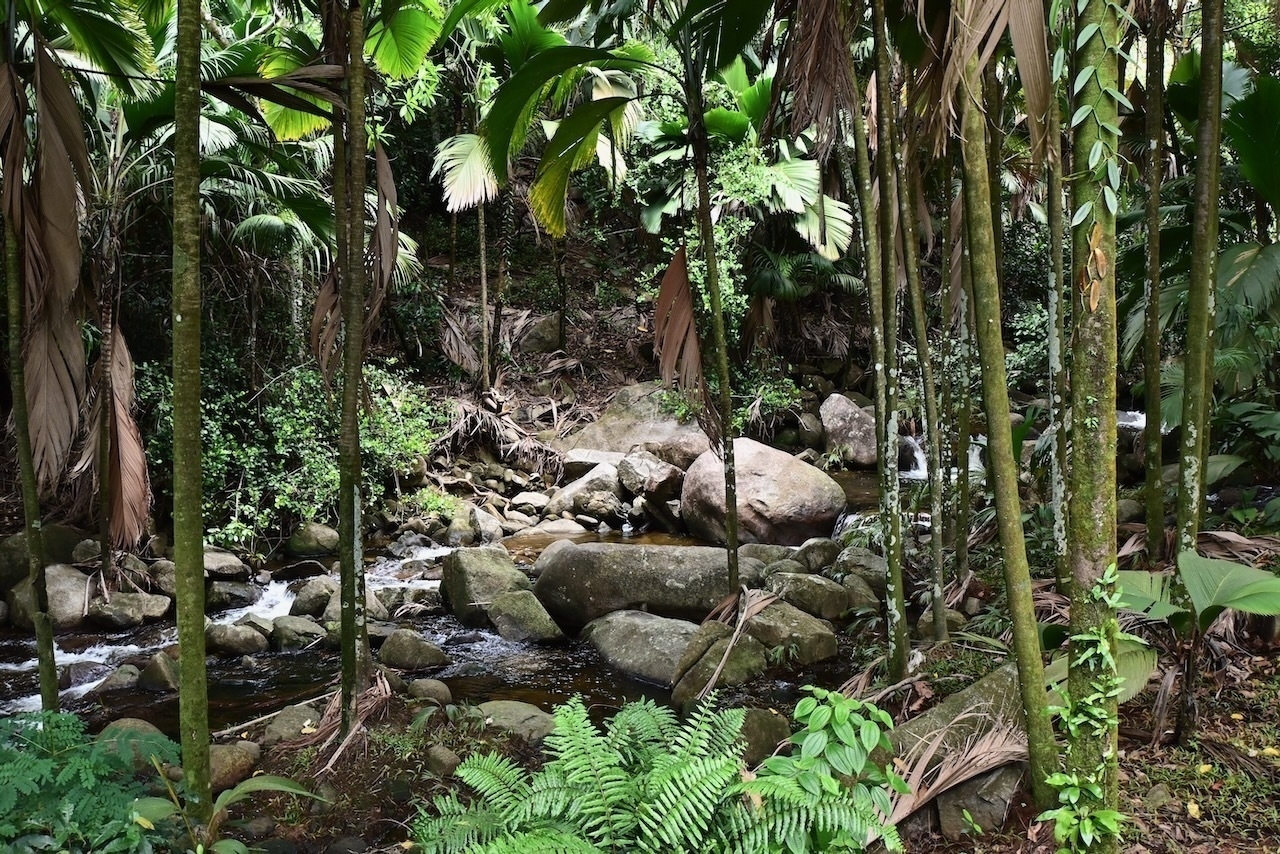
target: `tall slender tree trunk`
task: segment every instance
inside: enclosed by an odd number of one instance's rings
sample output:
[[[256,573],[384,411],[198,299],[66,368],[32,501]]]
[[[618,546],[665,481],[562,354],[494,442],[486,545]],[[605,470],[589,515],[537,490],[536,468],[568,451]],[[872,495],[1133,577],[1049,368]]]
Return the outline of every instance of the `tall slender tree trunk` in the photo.
[[[1018,462],[1014,459],[997,274],[994,236],[996,225],[992,218],[983,103],[979,99],[983,91],[976,58],[971,58],[966,69],[961,145],[964,180],[965,213],[972,269],[973,306],[988,438],[988,451],[1007,598],[1012,621],[1013,643],[1019,675],[1019,685],[1026,721],[1033,793],[1037,803],[1048,807],[1055,798],[1046,778],[1057,769],[1057,755],[1047,705],[1042,658],[1021,520],[1021,506],[1018,491]]]
[[[25,312],[19,247],[12,221],[4,221],[4,242],[8,324],[8,365],[12,396],[12,412],[17,448],[26,545],[28,578],[31,584],[34,608],[33,620],[36,639],[41,705],[44,711],[57,711],[59,707],[59,689],[54,647],[53,624],[49,612],[39,493],[31,445],[23,350]],[[16,177],[5,176],[5,180],[20,180]]]
[[[346,231],[338,236],[346,243],[345,264],[340,280],[344,330],[341,429],[339,442],[340,619],[342,642],[342,731],[347,733],[354,719],[356,699],[369,682],[372,666],[365,621],[365,591],[362,548],[361,501],[362,479],[359,414],[364,348],[364,320],[367,280],[364,258],[364,205],[366,164],[364,37],[363,7],[357,1],[349,5],[346,88]]]
[[[1118,809],[1116,678],[1114,660],[1118,627],[1114,605],[1116,542],[1116,404],[1115,211],[1119,180],[1116,92],[1121,29],[1115,7],[1106,0],[1087,0],[1076,21],[1080,32],[1094,32],[1076,51],[1076,68],[1094,70],[1076,94],[1073,113],[1089,108],[1075,128],[1073,162],[1084,168],[1072,184],[1077,223],[1073,228],[1073,343],[1071,373],[1071,408],[1074,433],[1088,440],[1072,443],[1068,480],[1068,553],[1072,576],[1070,599],[1071,655],[1067,692],[1068,714],[1089,712],[1101,725],[1075,728],[1068,733],[1068,771],[1101,786],[1101,799],[1084,794],[1083,805],[1091,809]],[[1109,854],[1118,850],[1118,838],[1104,833],[1089,850]]]
[[[1052,433],[1053,449],[1050,462],[1050,498],[1053,517],[1053,534],[1057,591],[1069,594],[1071,575],[1067,558],[1067,504],[1065,482],[1069,437],[1066,416],[1066,367],[1064,357],[1066,337],[1065,323],[1068,296],[1064,293],[1065,281],[1064,239],[1066,235],[1063,194],[1063,169],[1062,134],[1059,95],[1056,83],[1050,101],[1047,128],[1048,151],[1046,164],[1048,200],[1047,210],[1049,230],[1051,265],[1048,286],[1048,309],[1049,415]]]
[[[955,410],[954,415],[957,435],[956,450],[957,479],[955,503],[955,571],[957,578],[964,578],[969,570],[968,538],[970,533],[972,498],[971,468],[969,460],[972,443],[972,404],[971,393],[972,359],[972,259],[967,237],[962,234],[962,275],[961,315],[957,329]]]
[[[172,307],[173,369],[173,511],[177,598],[177,624],[180,655],[179,723],[188,811],[201,824],[207,824],[212,814],[205,636],[205,604],[202,501],[201,401],[201,227],[199,201],[199,153],[201,12],[197,0],[177,0],[177,59],[175,96]]]
[[[878,283],[869,283],[869,291],[873,294],[872,307],[877,386],[876,401],[880,503],[888,577],[886,597],[889,644],[889,673],[894,680],[900,680],[908,674],[910,643],[906,615],[902,556],[900,488],[898,476],[897,367],[898,277],[894,207],[896,185],[893,140],[896,104],[890,85],[889,41],[884,0],[872,0],[876,68],[877,144],[876,158],[879,198],[880,279]]]
[[[935,642],[944,642],[948,636],[945,601],[943,597],[944,577],[941,528],[943,516],[942,471],[941,451],[942,437],[938,406],[938,397],[928,339],[928,320],[920,275],[916,212],[900,144],[895,149],[899,215],[902,223],[902,235],[907,286],[912,308],[917,357],[921,372],[925,412],[925,441],[928,451],[928,478],[930,501],[930,547],[932,590],[933,638]]]
[[[480,387],[482,392],[489,391],[491,384],[491,360],[488,284],[487,255],[488,250],[486,216],[486,203],[482,201],[477,207],[477,221],[479,244],[480,315],[480,356],[481,368]]]
[[[1146,59],[1146,132],[1148,147],[1147,168],[1145,315],[1143,351],[1144,363],[1144,406],[1146,417],[1144,432],[1145,469],[1145,508],[1148,560],[1154,564],[1163,560],[1165,545],[1165,517],[1162,449],[1160,289],[1161,279],[1160,232],[1160,209],[1164,151],[1162,117],[1164,105],[1164,41],[1167,13],[1166,0],[1153,0],[1149,8]]]
[[[505,296],[515,225],[515,206],[514,195],[509,187],[503,190],[499,198],[498,268],[494,291],[494,322],[491,336],[494,350],[491,381],[496,381],[498,374],[497,360],[501,357],[503,315],[505,303]]]
[[[737,498],[731,377],[729,369],[727,336],[713,222],[711,214],[708,172],[709,145],[703,111],[702,85],[697,63],[690,57],[686,59],[687,103],[690,142],[697,185],[697,217],[706,270],[706,284],[710,301],[714,351],[712,356],[719,383],[718,400],[723,468],[725,483],[725,519],[727,572],[729,589],[736,592],[739,586],[738,531],[739,518]]]
[[[1192,257],[1187,300],[1187,349],[1184,359],[1184,387],[1177,515],[1179,552],[1195,550],[1205,490],[1204,477],[1208,443],[1208,415],[1212,398],[1215,318],[1220,161],[1223,13],[1223,0],[1203,0],[1202,7],[1200,98],[1196,142],[1195,184],[1193,194]]]

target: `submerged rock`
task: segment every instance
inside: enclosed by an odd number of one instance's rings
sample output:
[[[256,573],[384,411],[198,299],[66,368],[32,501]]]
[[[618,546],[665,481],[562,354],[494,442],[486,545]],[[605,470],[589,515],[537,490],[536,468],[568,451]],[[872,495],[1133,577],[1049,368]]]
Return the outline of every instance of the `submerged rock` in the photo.
[[[501,594],[493,598],[488,610],[488,617],[503,638],[515,642],[553,643],[565,640],[565,635],[531,591],[526,589]]]
[[[530,580],[515,564],[509,552],[502,545],[480,548],[455,550],[444,559],[441,592],[447,605],[465,626],[482,627],[489,624],[488,608],[493,599],[501,594],[530,588]]]
[[[486,725],[509,732],[533,744],[539,743],[554,730],[555,725],[554,716],[527,702],[508,700],[495,700],[480,704],[479,709],[484,718]]]

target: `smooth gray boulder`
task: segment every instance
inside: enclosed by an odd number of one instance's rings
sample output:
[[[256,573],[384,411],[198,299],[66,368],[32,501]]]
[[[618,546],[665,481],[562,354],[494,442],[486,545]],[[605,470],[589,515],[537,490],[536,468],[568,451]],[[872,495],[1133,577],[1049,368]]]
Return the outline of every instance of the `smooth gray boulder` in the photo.
[[[607,664],[634,677],[668,687],[673,685],[677,677],[676,668],[680,658],[698,628],[693,622],[661,617],[651,613],[632,610],[614,612],[594,620],[585,627],[582,634],[599,652]]]
[[[0,542],[0,594],[4,593],[26,578],[28,574],[28,554],[25,531],[20,531]],[[74,554],[76,547],[85,537],[82,533],[71,527],[59,524],[41,524],[41,535],[45,558],[47,565],[75,563]]]
[[[710,447],[707,437],[695,422],[680,423],[673,415],[663,411],[661,397],[664,390],[659,382],[651,382],[621,388],[596,421],[576,433],[553,442],[553,446],[564,452],[579,448],[627,453],[637,446],[642,446],[659,457],[683,469]]]
[[[597,465],[605,464],[616,467],[624,457],[624,453],[586,448],[577,448],[567,452],[564,456],[562,462],[563,478],[567,481],[573,481],[582,477],[594,469]]]
[[[177,661],[166,653],[162,651],[154,654],[140,673],[137,685],[142,690],[159,693],[177,691],[179,684],[179,665]]]
[[[65,630],[78,628],[83,624],[91,585],[91,578],[70,565],[54,564],[45,568],[45,575],[50,614],[55,630]],[[34,600],[30,580],[25,578],[8,591],[6,598],[12,625],[19,629],[30,630],[34,628]]]
[[[744,684],[764,672],[767,667],[766,648],[751,636],[743,634],[734,645],[714,687],[731,687]],[[703,656],[683,674],[672,693],[672,701],[678,707],[682,707],[696,696],[710,680],[729,646],[730,638],[724,638],[713,643]]]
[[[819,573],[834,564],[842,550],[841,545],[833,540],[825,537],[818,537],[805,541],[790,558],[805,566],[807,572],[814,573]]]
[[[154,562],[149,568],[149,573],[153,584],[156,590],[171,598],[176,599],[177,592],[176,567],[172,560],[162,559]]]
[[[230,580],[243,580],[249,578],[250,568],[235,555],[227,550],[205,546],[203,559],[206,577]]]
[[[470,520],[479,542],[486,544],[497,543],[501,541],[504,536],[501,519],[483,508],[477,507],[472,507],[470,513]]]
[[[386,666],[400,670],[415,671],[439,666],[448,663],[448,656],[436,645],[428,641],[418,632],[408,629],[398,629],[389,636],[383,644],[379,652],[379,660]]]
[[[748,768],[752,768],[773,754],[778,745],[791,736],[790,722],[786,716],[771,708],[745,708],[744,713],[744,722],[742,731],[743,753],[743,760]]]
[[[388,610],[373,589],[366,587],[366,594],[365,615],[367,620],[374,621],[384,621],[391,619]],[[341,598],[340,591],[335,591],[330,597],[320,617],[320,623],[339,621],[341,617]]]
[[[274,620],[270,642],[271,649],[278,651],[306,648],[325,636],[325,629],[310,618],[290,615],[278,617]]]
[[[95,624],[110,629],[120,629],[141,626],[144,621],[161,619],[168,613],[171,603],[170,597],[154,594],[119,592],[112,594],[110,601],[102,597],[95,597],[89,607],[88,619]]]
[[[644,496],[646,500],[663,502],[679,498],[682,489],[685,474],[683,470],[659,458],[651,452],[644,450],[635,450],[623,457],[617,465],[618,478],[624,489],[632,495]]]
[[[565,635],[533,593],[527,589],[500,594],[492,599],[488,611],[488,617],[503,638],[515,642],[552,643],[565,641]]]
[[[510,507],[522,512],[540,515],[550,501],[550,497],[540,492],[524,491],[513,497],[509,502]]]
[[[441,681],[434,679],[415,679],[408,684],[408,694],[414,698],[435,702],[442,706],[448,705],[453,703],[452,693],[448,685]]]
[[[850,610],[879,609],[882,600],[861,576],[851,573],[845,577],[841,583],[848,597],[848,605]]]
[[[740,539],[744,542],[759,542],[798,546],[813,537],[827,537],[832,533],[836,520],[846,507],[845,491],[824,472],[798,460],[786,453],[746,438],[734,440]],[[686,474],[681,501],[682,514],[690,533],[702,540],[724,542],[725,488],[722,460],[712,452],[706,452],[692,465]]]
[[[807,664],[831,658],[837,654],[837,641],[834,633],[828,624],[785,602],[774,602],[746,622],[745,633],[756,639],[767,648],[781,648],[793,657],[793,661],[798,664]]]
[[[331,576],[326,575],[312,578],[304,582],[297,590],[293,601],[290,606],[290,616],[301,616],[320,617],[323,613],[333,595],[339,592],[340,586],[338,580]]]
[[[985,833],[997,830],[1004,825],[1014,799],[1022,791],[1024,778],[1028,769],[1027,763],[1021,762],[1001,767],[980,775],[940,794],[936,800],[940,831],[949,842],[958,842],[971,832],[970,827],[975,824]]]
[[[489,622],[487,614],[489,603],[503,593],[529,589],[531,585],[528,578],[515,564],[509,552],[502,545],[469,549],[458,549],[445,557],[440,591],[446,604],[464,625],[475,627],[487,626]]]
[[[738,548],[740,559],[747,557],[759,559],[766,565],[772,564],[778,561],[789,559],[796,551],[795,547],[775,544],[761,543],[744,543]]]
[[[293,557],[313,557],[334,554],[337,550],[339,543],[339,534],[335,529],[317,522],[303,522],[287,540],[284,547],[286,554]]]
[[[123,664],[117,668],[93,689],[92,694],[99,694],[119,690],[133,689],[137,684],[140,676],[139,668],[131,664]]]
[[[251,583],[234,581],[213,581],[208,584],[206,592],[206,610],[209,614],[229,609],[246,607],[259,601],[262,594],[261,588]]]
[[[820,408],[820,420],[825,433],[825,450],[829,453],[839,449],[845,461],[860,467],[874,466],[877,461],[876,433],[874,416],[846,396],[837,393],[826,397]]]
[[[209,624],[205,630],[206,647],[210,653],[231,656],[250,655],[265,652],[269,645],[267,637],[251,626],[245,625]]]
[[[766,589],[779,595],[782,600],[811,615],[828,620],[835,619],[848,609],[848,594],[843,586],[822,576],[798,573],[774,573],[766,581]]]
[[[576,544],[564,539],[547,547],[535,563],[533,591],[556,622],[567,630],[575,630],[613,611],[642,608],[658,615],[701,621],[729,592],[725,551],[714,547],[595,543]],[[759,581],[760,562],[743,560],[740,569],[742,583],[750,585]]]
[[[556,517],[566,512],[574,512],[584,496],[592,493],[601,492],[610,493],[621,502],[621,487],[618,481],[617,467],[609,463],[600,463],[582,476],[562,487],[553,494],[544,511],[547,517]]]
[[[916,637],[925,640],[933,640],[934,616],[932,608],[928,608],[920,616],[916,625]],[[945,617],[948,633],[960,631],[967,624],[967,619],[964,614],[956,610],[948,608],[945,611]]]
[[[843,580],[850,575],[855,575],[862,579],[878,597],[883,597],[887,589],[888,575],[888,567],[886,559],[872,552],[868,549],[856,546],[851,546],[842,550],[831,570],[831,575],[838,580]]]
[[[231,788],[247,779],[253,772],[258,758],[253,751],[246,749],[246,745],[232,743],[211,745],[209,753],[211,789],[215,794]]]
[[[533,744],[539,743],[555,729],[554,716],[527,702],[508,700],[495,700],[479,704],[479,708],[486,725],[511,733]]]
[[[285,708],[276,714],[267,724],[261,741],[263,748],[269,748],[279,743],[297,738],[301,735],[304,728],[317,725],[322,715],[310,704],[296,704]]]

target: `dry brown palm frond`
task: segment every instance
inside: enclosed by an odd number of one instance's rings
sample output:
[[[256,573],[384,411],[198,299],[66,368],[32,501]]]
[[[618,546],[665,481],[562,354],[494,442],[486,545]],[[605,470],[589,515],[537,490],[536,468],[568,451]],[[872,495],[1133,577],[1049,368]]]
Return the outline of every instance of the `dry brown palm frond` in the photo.
[[[432,452],[444,451],[459,454],[472,447],[481,446],[493,449],[504,462],[526,470],[538,472],[558,478],[562,469],[562,458],[559,452],[538,440],[513,421],[508,413],[492,411],[467,401],[456,401],[457,411],[450,429],[435,441]]]
[[[704,699],[713,691],[730,656],[748,621],[780,598],[776,593],[742,587],[736,627],[728,642],[724,654],[706,685],[697,693],[697,699]]]
[[[879,656],[874,659],[865,667],[863,671],[847,680],[836,689],[838,693],[850,698],[860,697],[866,692],[873,682],[878,669],[885,663],[885,656]]]
[[[702,354],[697,328],[695,301],[689,276],[686,247],[681,247],[674,255],[662,280],[655,308],[654,321],[655,351],[659,360],[659,373],[665,383],[672,384],[679,378],[679,387],[687,393],[697,393],[702,402],[698,412],[698,420],[713,448],[719,447],[722,433],[716,403],[709,390],[703,369]]]
[[[1007,721],[997,721],[986,732],[967,739],[960,747],[947,746],[948,737],[955,727],[977,713],[971,713],[959,717],[932,735],[923,737],[907,751],[904,757],[895,761],[899,768],[899,773],[910,788],[910,793],[894,795],[888,824],[897,824],[937,796],[960,784],[987,772],[1027,758],[1026,734],[1020,727]],[[946,746],[940,762],[933,760]]]
[[[317,778],[331,771],[340,757],[358,738],[362,738],[366,732],[365,725],[367,721],[384,715],[394,694],[384,673],[375,670],[370,685],[355,698],[355,707],[348,733],[342,742],[338,744],[324,765],[312,774]],[[317,746],[319,755],[323,755],[337,740],[341,732],[342,714],[342,701],[341,692],[335,692],[331,696],[321,717],[311,731],[294,740],[281,743],[281,749],[294,750]]]
[[[94,492],[100,488],[99,453],[102,418],[108,418],[109,454],[107,477],[109,486],[110,530],[112,540],[121,550],[133,547],[142,538],[150,509],[151,495],[145,450],[139,429],[132,415],[134,404],[134,375],[131,355],[119,328],[112,328],[110,344],[102,349],[110,360],[109,401],[102,400],[100,394],[95,396],[85,428],[85,438],[78,461],[72,471],[73,477],[91,474]],[[101,359],[95,369],[94,389],[102,389],[101,374],[105,367]]]
[[[835,139],[840,138],[842,117],[858,106],[852,69],[850,5],[842,0],[807,0],[793,4],[786,34],[786,42],[780,56],[778,80],[771,112],[775,109],[783,91],[790,94],[793,133],[797,134],[811,127],[817,129],[816,152],[819,160],[825,160]]]
[[[339,360],[338,339],[341,328],[337,265],[331,267],[321,284],[317,295],[310,328],[311,349],[326,383],[330,382]]]
[[[468,374],[474,376],[480,372],[480,359],[473,342],[476,338],[470,335],[462,319],[452,309],[445,307],[441,314],[440,339],[443,353],[452,362]]]

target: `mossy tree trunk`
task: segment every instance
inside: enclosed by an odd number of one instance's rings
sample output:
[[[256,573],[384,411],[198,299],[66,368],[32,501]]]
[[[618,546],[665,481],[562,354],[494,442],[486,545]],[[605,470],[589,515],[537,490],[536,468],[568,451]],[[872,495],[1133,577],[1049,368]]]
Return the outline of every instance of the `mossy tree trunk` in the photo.
[[[1195,183],[1193,193],[1192,256],[1187,299],[1186,353],[1184,357],[1184,386],[1177,514],[1178,551],[1195,550],[1205,489],[1204,479],[1209,430],[1208,417],[1212,396],[1215,320],[1220,161],[1223,13],[1223,0],[1203,0],[1202,9],[1200,97],[1196,141]]]
[[[1068,480],[1068,554],[1072,577],[1070,599],[1071,657],[1065,717],[1078,719],[1088,712],[1091,723],[1068,730],[1068,771],[1101,786],[1101,800],[1085,795],[1083,805],[1094,810],[1117,810],[1117,706],[1114,694],[1117,626],[1113,601],[1116,552],[1116,399],[1115,216],[1119,186],[1117,76],[1121,29],[1116,8],[1109,0],[1088,0],[1077,19],[1079,33],[1093,33],[1077,48],[1075,65],[1085,82],[1075,95],[1074,162],[1080,170],[1073,184],[1073,222],[1071,408],[1074,434],[1083,439],[1072,444]],[[1117,852],[1118,838],[1104,833],[1089,850],[1101,852]]]
[[[1164,40],[1167,15],[1166,0],[1154,0],[1149,7],[1146,58],[1146,130],[1148,153],[1146,168],[1147,197],[1146,212],[1146,276],[1144,286],[1146,298],[1143,347],[1144,369],[1144,406],[1146,417],[1144,433],[1145,470],[1145,510],[1148,560],[1156,564],[1164,557],[1165,535],[1164,486],[1162,472],[1162,423],[1160,374],[1161,352],[1160,303],[1161,264],[1160,253],[1160,201],[1163,173]]]
[[[1053,514],[1053,534],[1056,578],[1059,592],[1069,594],[1071,576],[1067,559],[1067,505],[1065,479],[1069,435],[1066,420],[1066,405],[1065,324],[1068,300],[1064,291],[1065,281],[1064,241],[1066,236],[1063,196],[1062,138],[1060,109],[1057,87],[1055,82],[1047,123],[1047,207],[1051,260],[1047,296],[1048,315],[1049,411],[1053,442],[1053,450],[1050,460],[1050,501]]]
[[[880,282],[868,282],[868,289],[872,294],[872,321],[876,382],[876,412],[880,490],[880,508],[888,576],[886,599],[890,676],[899,681],[908,674],[910,643],[906,614],[902,560],[901,507],[898,462],[897,388],[898,382],[897,338],[898,312],[898,276],[894,203],[897,180],[893,153],[896,100],[891,91],[889,41],[884,0],[872,0],[876,76],[877,138],[876,163],[879,188],[878,228],[880,245]]]
[[[177,623],[180,654],[179,722],[188,813],[204,825],[212,816],[205,637],[205,599],[203,545],[201,419],[201,286],[199,182],[199,153],[201,14],[197,0],[179,0],[177,7],[177,59],[175,95],[172,306],[173,374],[173,514],[177,596]]]
[[[991,200],[985,138],[985,112],[978,63],[974,57],[967,63],[961,141],[965,210],[972,276],[974,318],[988,437],[988,452],[1007,599],[1012,621],[1014,651],[1019,673],[1019,685],[1026,717],[1033,792],[1036,802],[1047,807],[1055,799],[1046,779],[1057,769],[1056,748],[1048,715],[1043,666],[1021,519],[1021,507],[1018,489],[1018,461],[1014,458],[1001,320]]]
[[[339,529],[341,658],[342,662],[342,731],[347,733],[353,720],[357,695],[369,684],[372,664],[365,622],[365,590],[362,549],[361,498],[362,477],[359,415],[364,347],[364,323],[367,277],[364,255],[364,206],[367,146],[365,119],[364,21],[362,4],[353,1],[348,8],[345,132],[346,192],[345,231],[339,231],[339,239],[345,243],[340,280],[343,321],[343,373],[339,451]]]

